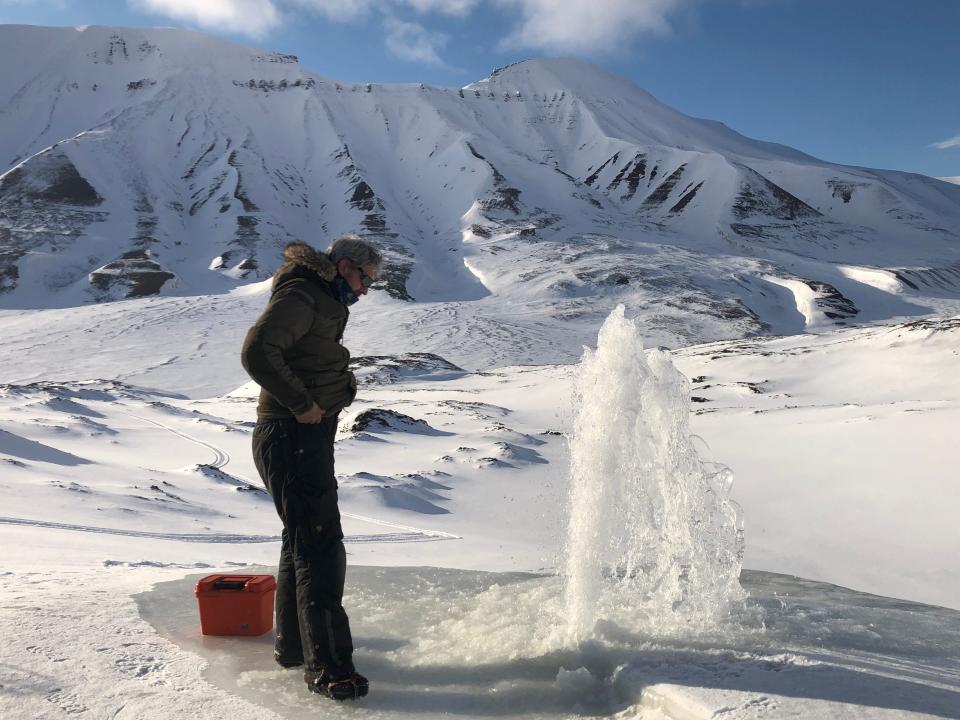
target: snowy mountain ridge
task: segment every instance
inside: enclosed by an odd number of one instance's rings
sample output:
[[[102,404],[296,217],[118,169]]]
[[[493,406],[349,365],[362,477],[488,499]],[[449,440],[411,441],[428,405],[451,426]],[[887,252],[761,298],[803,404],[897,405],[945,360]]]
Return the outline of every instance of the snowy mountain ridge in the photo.
[[[832,165],[781,145],[751,140],[716,122],[686,117],[626,80],[581,61],[564,59],[521,61],[461,89],[408,85],[343,84],[309,72],[291,55],[249,49],[221,39],[178,29],[1,27],[0,62],[10,69],[0,84],[0,305],[12,308],[66,306],[133,296],[224,293],[242,283],[270,277],[285,242],[303,238],[320,246],[343,232],[358,231],[385,246],[391,262],[382,287],[410,318],[441,301],[454,313],[520,318],[518,331],[507,335],[493,356],[508,360],[518,332],[588,336],[617,301],[643,316],[653,339],[671,345],[765,333],[787,334],[816,328],[949,311],[960,305],[960,187],[911,174]],[[551,350],[537,360],[563,359]]]

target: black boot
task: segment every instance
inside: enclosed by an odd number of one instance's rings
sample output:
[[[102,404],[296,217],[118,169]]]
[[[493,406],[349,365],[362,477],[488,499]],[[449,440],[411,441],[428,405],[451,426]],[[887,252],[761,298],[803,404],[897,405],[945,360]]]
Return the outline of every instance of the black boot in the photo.
[[[367,695],[369,688],[369,683],[367,679],[355,671],[346,675],[335,677],[324,671],[317,672],[306,671],[304,677],[310,691],[341,701],[349,699],[358,699]]]

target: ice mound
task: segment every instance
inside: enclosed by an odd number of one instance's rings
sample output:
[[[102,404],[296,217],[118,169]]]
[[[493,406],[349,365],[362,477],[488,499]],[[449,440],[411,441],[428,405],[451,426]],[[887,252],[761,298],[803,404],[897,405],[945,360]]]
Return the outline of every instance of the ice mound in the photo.
[[[636,322],[625,318],[622,304],[614,310],[600,329],[597,350],[585,349],[575,389],[576,414],[571,442],[571,489],[565,577],[565,604],[570,640],[581,641],[610,631],[611,623],[620,630],[662,636],[696,633],[724,618],[744,597],[738,581],[743,550],[742,527],[736,505],[729,498],[733,474],[726,468],[701,461],[689,431],[690,393],[688,381],[674,366],[668,354],[658,350],[645,351]]]

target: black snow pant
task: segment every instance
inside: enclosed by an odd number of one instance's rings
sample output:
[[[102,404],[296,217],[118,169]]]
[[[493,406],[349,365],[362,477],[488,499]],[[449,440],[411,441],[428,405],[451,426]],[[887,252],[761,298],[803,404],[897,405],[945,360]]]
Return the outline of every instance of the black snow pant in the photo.
[[[317,424],[300,424],[294,418],[258,421],[253,432],[253,450],[254,462],[282,520],[283,527],[276,596],[276,653],[279,659],[294,661],[303,658],[305,670],[316,672],[325,670],[335,676],[353,672],[353,646],[348,617],[342,605],[346,564],[346,558],[337,500],[337,485],[334,470],[334,441],[338,417],[334,415]]]

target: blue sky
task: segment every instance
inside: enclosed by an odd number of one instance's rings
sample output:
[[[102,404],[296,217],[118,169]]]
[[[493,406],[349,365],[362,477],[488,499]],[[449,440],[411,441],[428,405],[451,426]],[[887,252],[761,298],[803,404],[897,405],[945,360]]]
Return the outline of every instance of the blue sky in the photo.
[[[666,103],[689,115],[719,120],[745,135],[788,145],[833,162],[912,171],[935,176],[960,176],[960,0],[0,0],[0,22],[54,25],[99,24],[138,26],[165,25],[197,28],[260,47],[297,54],[305,66],[322,75],[348,82],[416,82],[457,87],[486,76],[492,68],[530,57],[574,55],[628,77]]]

